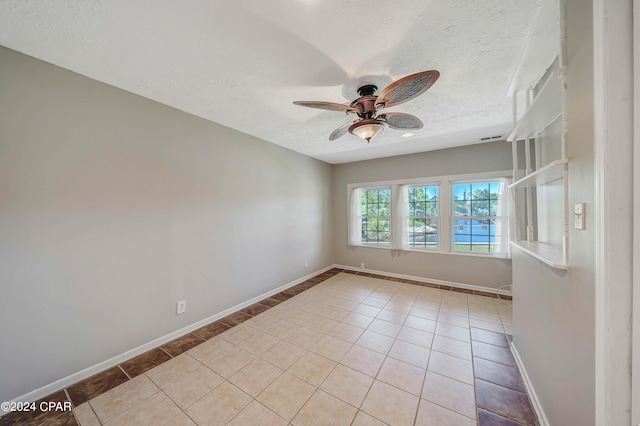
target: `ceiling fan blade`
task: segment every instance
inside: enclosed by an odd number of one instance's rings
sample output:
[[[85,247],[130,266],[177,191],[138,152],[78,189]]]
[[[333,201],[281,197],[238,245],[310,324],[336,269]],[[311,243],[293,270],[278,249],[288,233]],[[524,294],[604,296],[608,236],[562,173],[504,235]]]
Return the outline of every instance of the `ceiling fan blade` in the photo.
[[[332,111],[351,112],[356,112],[356,109],[350,106],[336,103],[319,101],[294,101],[293,103],[296,105],[313,108],[328,110]]]
[[[410,75],[394,82],[387,87],[381,92],[376,101],[376,106],[385,107],[389,107],[397,105],[412,99],[422,94],[432,86],[438,78],[440,74],[437,70],[431,70]]]
[[[332,141],[337,139],[348,133],[348,130],[353,123],[354,122],[349,122],[339,127],[339,128],[333,131],[329,137],[329,140]]]
[[[390,128],[394,129],[403,130],[415,130],[420,129],[424,126],[420,119],[410,114],[394,112],[390,112],[379,116],[379,118],[386,121]]]

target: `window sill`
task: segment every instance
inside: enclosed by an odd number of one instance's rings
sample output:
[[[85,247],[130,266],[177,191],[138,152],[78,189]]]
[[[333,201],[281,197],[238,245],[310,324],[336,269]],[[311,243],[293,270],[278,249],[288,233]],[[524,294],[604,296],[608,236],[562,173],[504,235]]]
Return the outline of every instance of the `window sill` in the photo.
[[[473,253],[453,252],[445,252],[437,250],[404,249],[395,249],[389,246],[358,245],[348,245],[348,247],[355,248],[370,248],[388,250],[393,251],[397,251],[417,253],[434,254],[452,256],[472,257],[477,258],[484,258],[500,260],[505,260],[504,258],[495,257],[493,254]],[[505,259],[510,260],[512,259]]]

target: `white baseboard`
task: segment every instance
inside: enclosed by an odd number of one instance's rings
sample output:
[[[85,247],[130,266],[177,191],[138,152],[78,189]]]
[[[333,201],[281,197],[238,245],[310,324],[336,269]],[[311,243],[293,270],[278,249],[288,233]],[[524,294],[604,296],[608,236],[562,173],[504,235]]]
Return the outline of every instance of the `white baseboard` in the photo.
[[[545,414],[539,399],[536,393],[532,383],[527,373],[521,358],[513,342],[511,342],[510,347],[515,360],[517,365],[520,370],[521,375],[533,407],[538,417],[541,426],[551,426]]]
[[[104,361],[18,397],[10,402],[31,402],[36,401],[94,375],[101,372],[118,365],[128,360],[164,344],[237,311],[242,309],[289,288],[294,286],[335,267],[333,264],[269,291],[244,302],[185,327],[163,336]],[[6,413],[0,409],[0,417]]]
[[[363,272],[381,275],[427,283],[442,285],[453,287],[490,293],[510,296],[513,294],[509,291],[501,289],[509,286],[503,286],[499,288],[494,288],[474,285],[440,280],[395,273],[366,269],[337,264],[332,266],[334,267],[354,271]]]

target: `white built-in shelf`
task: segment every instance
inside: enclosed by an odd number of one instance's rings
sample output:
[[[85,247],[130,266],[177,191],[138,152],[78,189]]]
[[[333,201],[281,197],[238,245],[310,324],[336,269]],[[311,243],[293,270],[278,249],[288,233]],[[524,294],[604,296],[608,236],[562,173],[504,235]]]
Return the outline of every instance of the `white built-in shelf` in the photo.
[[[519,121],[512,132],[507,138],[508,141],[516,141],[535,137],[543,131],[562,114],[562,78],[565,69],[564,67],[552,71],[544,84],[530,106]]]
[[[568,159],[560,159],[554,161],[539,169],[531,173],[511,184],[508,188],[516,188],[530,186],[540,186],[564,177],[565,165],[568,164]]]
[[[560,45],[559,41],[561,37],[559,21],[560,17],[560,9],[557,1],[543,0],[537,17],[530,33],[528,39],[520,57],[510,86],[507,93],[508,96],[512,96],[516,93],[532,87],[540,78],[557,55]]]
[[[554,246],[540,242],[516,241],[511,241],[511,245],[516,247],[546,264],[554,268],[564,270],[569,270],[569,265],[565,262],[564,251],[561,247]]]

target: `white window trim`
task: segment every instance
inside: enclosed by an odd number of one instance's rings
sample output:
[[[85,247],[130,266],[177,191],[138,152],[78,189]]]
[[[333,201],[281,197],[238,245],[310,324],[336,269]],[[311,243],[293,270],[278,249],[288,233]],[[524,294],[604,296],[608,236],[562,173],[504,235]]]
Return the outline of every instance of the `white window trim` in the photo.
[[[452,184],[482,182],[488,180],[505,178],[511,179],[513,170],[504,170],[499,171],[428,177],[356,183],[347,184],[347,220],[348,236],[353,225],[350,203],[354,190],[365,189],[391,188],[392,207],[391,216],[391,245],[374,245],[351,243],[348,237],[347,246],[358,247],[421,253],[429,254],[494,258],[493,253],[476,253],[454,252],[452,246],[454,237],[451,222],[453,210],[453,197],[451,191]],[[414,186],[439,186],[439,217],[438,250],[430,250],[410,248],[400,248],[395,244],[396,238],[393,233],[395,220],[394,201],[398,195],[399,187],[403,185]],[[448,237],[443,239],[443,232],[448,229]],[[443,211],[443,206],[446,206],[446,211]]]

